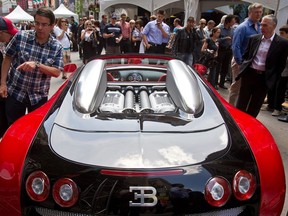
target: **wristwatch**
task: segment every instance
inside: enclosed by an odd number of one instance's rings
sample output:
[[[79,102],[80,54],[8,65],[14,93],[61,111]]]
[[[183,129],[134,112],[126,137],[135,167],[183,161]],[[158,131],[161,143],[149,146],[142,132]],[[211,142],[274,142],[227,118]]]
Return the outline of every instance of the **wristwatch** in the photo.
[[[40,67],[40,63],[36,61],[35,64],[35,69],[38,69]]]

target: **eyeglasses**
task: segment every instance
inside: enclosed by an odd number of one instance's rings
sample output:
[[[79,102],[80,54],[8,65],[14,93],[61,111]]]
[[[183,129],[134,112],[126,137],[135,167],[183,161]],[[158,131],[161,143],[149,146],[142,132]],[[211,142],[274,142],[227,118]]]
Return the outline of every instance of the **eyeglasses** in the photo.
[[[206,23],[199,23],[202,25],[206,25]]]
[[[47,23],[42,23],[35,21],[35,25],[36,27],[40,27],[40,26],[44,28],[46,28],[52,25]]]

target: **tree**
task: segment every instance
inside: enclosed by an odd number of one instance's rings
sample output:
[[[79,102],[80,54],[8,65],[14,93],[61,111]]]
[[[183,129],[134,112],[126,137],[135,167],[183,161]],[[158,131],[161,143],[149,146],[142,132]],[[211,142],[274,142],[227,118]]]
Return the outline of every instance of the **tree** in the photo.
[[[239,17],[240,21],[240,22],[244,21],[244,20],[248,15],[248,8],[249,4],[245,3],[247,4],[242,3],[244,4],[238,4],[234,5],[234,15],[237,15]]]
[[[84,7],[83,9],[84,1],[85,0],[79,0],[75,2],[75,13],[76,13],[81,16],[83,15]]]

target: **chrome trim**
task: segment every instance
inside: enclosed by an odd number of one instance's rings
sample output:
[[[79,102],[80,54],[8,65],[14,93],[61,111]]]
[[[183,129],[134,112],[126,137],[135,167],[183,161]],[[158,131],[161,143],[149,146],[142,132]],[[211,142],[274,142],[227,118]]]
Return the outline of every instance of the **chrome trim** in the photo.
[[[89,114],[95,111],[100,105],[105,94],[107,86],[107,76],[105,66],[107,61],[101,60],[96,60],[88,63],[83,70],[76,85],[73,100],[73,105],[78,112],[85,114]]]
[[[145,70],[154,70],[165,71],[168,69],[161,67],[157,67],[157,65],[153,66],[149,66],[141,65],[137,66],[133,65],[129,66],[130,65],[116,66],[109,67],[109,64],[107,67],[107,71],[116,70],[128,70],[135,69],[140,70],[138,69]]]
[[[123,81],[120,81],[116,82],[108,82],[108,86],[114,87],[115,86],[131,86],[131,84],[134,86],[138,86],[140,87],[144,85],[143,82],[137,82]],[[158,86],[163,87],[164,90],[165,87],[165,83],[161,82],[145,82],[145,86]]]
[[[197,79],[193,73],[187,66],[185,63],[179,60],[169,60],[167,70],[166,85],[167,89],[173,101],[179,109],[186,113],[195,115],[199,114],[203,111],[204,105],[202,94],[198,83]]]

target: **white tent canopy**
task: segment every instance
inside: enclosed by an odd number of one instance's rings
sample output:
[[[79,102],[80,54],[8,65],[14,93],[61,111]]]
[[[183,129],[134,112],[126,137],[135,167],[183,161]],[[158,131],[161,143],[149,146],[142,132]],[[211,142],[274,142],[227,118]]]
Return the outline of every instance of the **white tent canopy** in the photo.
[[[179,0],[135,0],[116,0],[118,1],[112,0],[100,0],[100,7],[103,11],[109,7],[116,4],[131,4],[139,6],[151,12],[152,13],[156,10],[160,8],[173,2],[181,1]]]
[[[66,8],[64,4],[60,4],[60,6],[54,11],[53,12],[56,18],[67,17],[65,18],[73,16],[75,20],[79,21],[78,20],[78,15],[75,13]]]
[[[18,5],[11,13],[6,16],[5,17],[9,19],[13,22],[16,23],[22,21],[34,21],[34,17],[29,14],[26,12]]]

